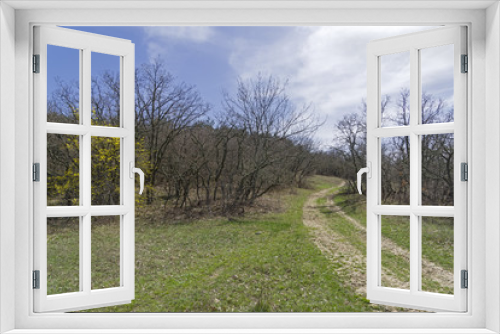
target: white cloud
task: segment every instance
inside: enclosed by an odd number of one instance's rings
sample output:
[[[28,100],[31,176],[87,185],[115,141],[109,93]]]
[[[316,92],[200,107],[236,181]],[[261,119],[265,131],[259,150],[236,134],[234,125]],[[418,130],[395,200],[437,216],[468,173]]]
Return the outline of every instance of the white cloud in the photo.
[[[152,57],[168,55],[173,44],[190,43],[205,48],[204,42],[221,50],[226,50],[229,64],[233,71],[243,79],[253,77],[260,72],[265,75],[270,74],[289,81],[288,94],[299,107],[305,104],[313,103],[315,113],[326,122],[318,131],[317,138],[326,145],[332,143],[335,122],[345,113],[358,111],[362,101],[366,96],[366,48],[368,43],[373,40],[429,29],[430,27],[360,27],[353,26],[335,27],[294,27],[277,30],[271,27],[263,27],[251,31],[247,30],[253,28],[236,28],[226,27],[219,31],[214,27],[193,26],[189,27],[144,27],[147,40],[148,54]],[[427,53],[427,59],[433,59],[433,62],[425,62],[422,71],[428,79],[423,88],[448,98],[453,92],[442,88],[450,85],[445,73],[449,73],[451,64],[445,64],[437,59],[446,59],[449,55],[439,56],[437,50]],[[400,55],[387,56],[383,72],[383,94],[397,94],[402,86],[408,86],[409,74],[408,58]]]
[[[270,74],[289,79],[289,94],[297,104],[301,105],[312,101],[319,117],[326,118],[326,123],[319,131],[317,136],[324,144],[332,143],[334,124],[343,113],[351,111],[357,111],[362,100],[366,95],[366,48],[368,41],[428,29],[423,27],[296,27],[287,36],[271,41],[271,44],[263,45],[256,42],[248,43],[241,41],[235,42],[229,60],[235,71],[245,78],[254,76],[259,72]],[[405,76],[395,72],[397,68],[402,71],[405,67],[400,58],[393,60],[394,70],[387,74],[396,78],[389,89],[397,92],[405,80]]]
[[[144,30],[147,41],[148,53],[151,57],[155,57],[159,55],[165,55],[168,51],[168,47],[173,43],[206,43],[212,40],[215,36],[215,31],[213,27],[205,26],[167,26],[163,27],[144,27]]]

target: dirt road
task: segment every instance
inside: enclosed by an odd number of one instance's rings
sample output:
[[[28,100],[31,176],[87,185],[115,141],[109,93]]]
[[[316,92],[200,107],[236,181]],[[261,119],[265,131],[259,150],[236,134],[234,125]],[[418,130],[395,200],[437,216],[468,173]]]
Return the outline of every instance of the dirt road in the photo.
[[[351,224],[358,232],[358,234],[366,241],[366,229],[363,224],[348,215],[339,207],[334,204],[333,197],[337,192],[332,193],[333,188],[329,188],[315,193],[310,196],[303,207],[303,222],[310,230],[314,242],[317,246],[325,255],[329,259],[333,262],[340,264],[339,276],[346,282],[359,294],[366,296],[366,255],[356,248],[348,238],[337,233],[328,225],[328,217],[320,211],[325,205],[318,205],[318,199],[322,198],[326,198],[326,204],[328,211],[337,214],[344,220],[346,224]],[[453,273],[445,270],[438,265],[423,258],[422,268],[424,276],[430,277],[441,286],[453,286]],[[398,279],[396,273],[392,273],[389,269],[384,267],[382,271],[382,281],[386,282],[387,286],[397,287],[409,289],[409,282],[404,282]],[[396,256],[403,258],[409,262],[409,251],[399,246],[388,238],[384,237],[382,241],[385,249],[389,251]],[[342,182],[336,189],[342,188],[346,182]]]

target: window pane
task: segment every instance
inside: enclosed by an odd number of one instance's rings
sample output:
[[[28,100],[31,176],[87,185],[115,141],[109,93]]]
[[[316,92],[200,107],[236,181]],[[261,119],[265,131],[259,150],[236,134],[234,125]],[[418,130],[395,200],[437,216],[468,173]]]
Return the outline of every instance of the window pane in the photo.
[[[92,258],[91,256],[92,289],[98,289],[116,287],[120,287],[120,216],[100,216],[98,217],[92,217],[91,224],[91,248]]]
[[[454,91],[454,45],[443,46],[428,48],[420,50],[421,78],[422,102],[421,108],[422,114],[422,124],[453,122],[454,118],[454,105],[453,101]]]
[[[79,256],[79,226],[80,218],[75,217],[63,218],[47,218],[47,294],[58,294],[70,292],[76,292],[80,290],[79,285],[79,273],[80,269]]]
[[[422,205],[443,206],[454,206],[454,134],[434,134],[421,136],[422,144]]]
[[[407,216],[381,216],[381,281],[383,287],[388,287],[405,289],[409,289],[410,285],[410,218]]]
[[[80,50],[57,46],[47,45],[47,122],[68,123],[79,124],[79,102],[80,58]]]
[[[120,126],[120,56],[109,55],[95,52],[92,52],[91,56],[92,76],[91,92],[92,96],[92,125],[105,126]]]
[[[410,140],[408,136],[396,137],[381,138],[381,177],[382,197],[381,204],[406,205],[410,205],[410,199]]]
[[[79,136],[73,135],[47,134],[47,206],[75,206],[79,205]]]
[[[120,205],[120,138],[102,137],[92,137],[91,141],[92,149],[92,205]]]
[[[422,243],[422,291],[441,293],[454,294],[453,288],[454,282],[453,276],[454,262],[454,219],[450,217],[421,217]]]
[[[380,56],[380,62],[381,84],[380,94],[381,108],[381,127],[396,126],[404,126],[409,125],[410,119],[410,56],[409,51],[405,52]]]

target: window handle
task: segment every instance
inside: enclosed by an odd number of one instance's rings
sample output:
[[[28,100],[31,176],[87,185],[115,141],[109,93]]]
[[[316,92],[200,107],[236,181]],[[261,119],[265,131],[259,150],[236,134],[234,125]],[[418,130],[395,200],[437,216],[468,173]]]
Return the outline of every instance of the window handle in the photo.
[[[361,185],[361,178],[363,173],[365,173],[367,174],[367,178],[371,178],[371,162],[367,162],[367,167],[363,168],[360,169],[357,173],[357,188],[360,195],[362,194]]]
[[[140,189],[139,194],[142,195],[144,189],[144,185],[145,177],[144,172],[139,168],[135,168],[134,166],[134,162],[130,162],[129,165],[129,175],[131,179],[134,179],[135,173],[139,174],[140,178]]]

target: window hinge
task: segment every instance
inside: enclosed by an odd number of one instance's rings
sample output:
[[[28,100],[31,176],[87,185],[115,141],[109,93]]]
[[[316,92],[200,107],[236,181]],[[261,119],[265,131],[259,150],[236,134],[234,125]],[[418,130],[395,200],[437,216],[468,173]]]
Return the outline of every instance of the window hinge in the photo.
[[[461,57],[461,73],[468,73],[468,55],[462,54]]]
[[[461,181],[468,181],[468,164],[466,163],[461,163]]]
[[[33,172],[32,178],[34,182],[39,182],[40,180],[40,164],[38,163],[34,163],[33,165],[33,169],[32,174]]]
[[[468,271],[466,270],[461,270],[461,288],[463,289],[467,289],[468,287]]]
[[[40,73],[40,55],[36,54],[34,54],[33,57],[33,73]]]
[[[32,285],[33,289],[40,289],[40,271],[38,270],[34,270],[32,280],[33,278],[33,283]]]

